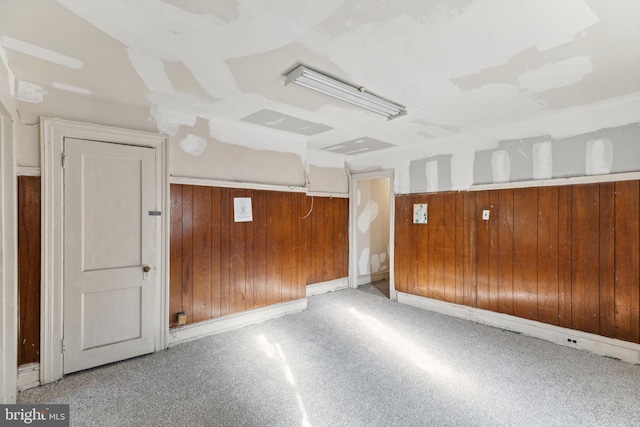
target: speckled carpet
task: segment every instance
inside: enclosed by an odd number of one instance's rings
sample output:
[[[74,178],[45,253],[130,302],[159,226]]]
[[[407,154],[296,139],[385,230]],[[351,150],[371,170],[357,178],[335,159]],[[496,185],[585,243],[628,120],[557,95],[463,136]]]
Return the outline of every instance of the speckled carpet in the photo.
[[[374,293],[348,289],[310,297],[307,311],[176,346],[166,351],[70,375],[53,384],[20,393],[19,403],[70,403],[72,425],[123,426],[627,426],[640,424],[640,367],[497,329],[398,304]]]

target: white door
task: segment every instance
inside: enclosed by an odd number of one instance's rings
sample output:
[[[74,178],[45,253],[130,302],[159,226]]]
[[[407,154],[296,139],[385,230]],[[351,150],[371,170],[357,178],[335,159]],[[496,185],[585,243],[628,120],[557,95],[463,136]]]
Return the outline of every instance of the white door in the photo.
[[[156,247],[155,216],[149,216],[155,205],[155,154],[153,149],[148,148],[66,138],[64,142],[64,193],[63,354],[65,374],[148,353],[154,352],[154,295]]]

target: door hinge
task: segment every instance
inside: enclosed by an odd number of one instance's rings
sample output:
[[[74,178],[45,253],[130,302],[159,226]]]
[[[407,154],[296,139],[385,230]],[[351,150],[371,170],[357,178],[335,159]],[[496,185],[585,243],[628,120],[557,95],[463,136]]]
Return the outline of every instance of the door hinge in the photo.
[[[66,350],[65,342],[63,338],[62,340],[62,352],[65,352]]]
[[[66,155],[67,154],[63,153],[62,152],[61,161],[62,168],[65,168],[66,166]]]

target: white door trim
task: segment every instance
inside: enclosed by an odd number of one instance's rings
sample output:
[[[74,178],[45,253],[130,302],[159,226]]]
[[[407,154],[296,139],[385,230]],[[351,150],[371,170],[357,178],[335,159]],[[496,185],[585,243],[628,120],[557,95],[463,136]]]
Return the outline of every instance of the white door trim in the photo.
[[[0,102],[0,233],[1,237],[0,248],[0,382],[0,403],[5,404],[15,403],[17,394],[18,313],[17,254],[17,187],[15,171],[13,129],[13,123],[7,111]]]
[[[351,179],[349,197],[349,204],[350,208],[349,219],[349,287],[356,289],[358,285],[357,254],[357,244],[355,236],[357,235],[357,188],[359,181],[370,180],[384,178],[389,178],[390,182],[389,189],[389,243],[390,247],[389,254],[389,272],[390,298],[397,301],[397,293],[395,289],[394,274],[394,258],[395,204],[394,190],[395,186],[394,182],[395,170],[380,170],[380,171],[357,173],[351,173]]]
[[[161,219],[157,224],[157,262],[159,272],[154,285],[157,289],[155,305],[155,351],[166,348],[168,332],[168,312],[167,251],[168,205],[167,140],[165,136],[154,134],[56,119],[43,118],[41,122],[42,212],[42,272],[41,305],[41,346],[40,377],[42,385],[63,378],[62,340],[63,330],[63,171],[61,166],[64,138],[73,138],[154,148],[156,160],[156,210],[162,211]]]

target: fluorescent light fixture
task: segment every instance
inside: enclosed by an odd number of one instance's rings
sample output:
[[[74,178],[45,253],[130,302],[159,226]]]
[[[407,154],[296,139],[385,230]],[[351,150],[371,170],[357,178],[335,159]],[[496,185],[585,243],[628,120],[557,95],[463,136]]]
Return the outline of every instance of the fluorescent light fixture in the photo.
[[[406,107],[392,102],[372,94],[368,93],[362,89],[344,83],[301,65],[286,75],[285,85],[293,83],[366,109],[384,116],[390,120],[405,115],[407,112]]]

